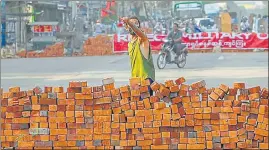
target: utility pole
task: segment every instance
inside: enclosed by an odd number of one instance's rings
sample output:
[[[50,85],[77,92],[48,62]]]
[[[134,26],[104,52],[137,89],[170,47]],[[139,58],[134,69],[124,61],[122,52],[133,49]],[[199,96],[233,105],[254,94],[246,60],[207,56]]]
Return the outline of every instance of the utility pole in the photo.
[[[25,26],[24,24],[24,35],[25,45],[25,49],[27,53],[27,42],[28,44],[27,40],[28,42],[27,37],[27,21],[25,18],[24,22]],[[27,2],[25,2],[25,8],[27,8],[26,11],[26,13],[28,13]],[[28,19],[27,16],[26,18]],[[16,50],[15,53],[16,55]]]
[[[3,11],[2,4],[3,1],[1,1],[0,4],[1,5],[0,10],[0,33],[1,33],[0,37],[0,41],[1,45],[0,43],[0,49],[2,46],[2,15],[3,15],[2,11],[3,13],[2,9]],[[1,141],[0,143],[0,148],[1,146]],[[1,56],[1,52],[0,54]],[[1,105],[1,104],[0,103],[0,105]],[[1,111],[1,110],[0,109],[0,111]],[[1,127],[1,124],[0,126]],[[2,128],[0,128],[0,129],[1,129]]]
[[[122,3],[122,15],[125,16],[125,6],[124,8],[125,4],[123,0]]]
[[[86,24],[87,30],[87,32],[89,32],[89,28],[90,18],[89,20],[90,16],[89,3],[87,0],[86,4],[86,8],[87,12],[86,15],[87,15],[86,20],[87,26]]]
[[[21,37],[22,33],[22,32],[21,28],[22,30],[21,22],[22,24],[21,18],[21,14],[19,17],[19,31],[20,29],[19,38],[19,42],[21,47],[22,41],[22,35]],[[22,12],[21,13],[20,1],[18,2],[19,10],[20,15]]]
[[[1,3],[1,12],[0,14],[2,14],[0,19],[1,21],[0,26],[1,24],[1,47],[4,47],[6,44],[6,11],[5,7],[6,9],[6,4],[5,0],[2,0]]]

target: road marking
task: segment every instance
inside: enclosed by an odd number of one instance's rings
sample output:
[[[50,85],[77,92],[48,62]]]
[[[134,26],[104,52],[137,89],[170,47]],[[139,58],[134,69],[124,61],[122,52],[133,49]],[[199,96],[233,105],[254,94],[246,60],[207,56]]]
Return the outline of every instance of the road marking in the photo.
[[[110,61],[109,64],[111,64],[116,63],[125,59],[127,58],[125,57],[121,57],[121,58]]]
[[[243,67],[239,68],[220,68],[202,69],[198,69],[182,70],[172,69],[156,70],[156,79],[159,80],[173,80],[183,76],[188,79],[195,79],[199,78],[208,79],[227,78],[234,79],[255,78],[259,78],[268,77],[268,68],[264,67]],[[71,72],[67,73],[53,74],[16,74],[11,75],[9,74],[5,74],[1,75],[1,80],[20,79],[41,79],[55,81],[66,80],[70,80],[93,79],[100,79],[112,77],[118,81],[127,81],[130,77],[130,71],[87,71],[85,72],[77,72],[73,73]]]

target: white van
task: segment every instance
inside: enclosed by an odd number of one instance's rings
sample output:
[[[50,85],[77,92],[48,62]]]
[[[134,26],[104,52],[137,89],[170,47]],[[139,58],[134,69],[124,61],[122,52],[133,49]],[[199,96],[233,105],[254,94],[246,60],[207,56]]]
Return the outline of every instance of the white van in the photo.
[[[218,32],[218,30],[215,23],[213,19],[209,18],[196,18],[194,19],[197,26],[204,32]]]

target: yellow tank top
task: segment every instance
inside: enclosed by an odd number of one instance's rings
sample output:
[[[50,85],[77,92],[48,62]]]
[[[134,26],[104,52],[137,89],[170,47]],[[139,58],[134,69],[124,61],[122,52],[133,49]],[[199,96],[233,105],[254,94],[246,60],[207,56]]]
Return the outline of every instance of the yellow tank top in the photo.
[[[151,48],[150,47],[149,54],[149,59],[146,59],[142,53],[140,47],[141,40],[138,37],[137,39],[128,43],[128,50],[130,58],[131,64],[131,76],[134,77],[139,77],[142,79],[150,78],[153,80],[155,80],[155,70],[153,62],[153,60],[151,52]]]

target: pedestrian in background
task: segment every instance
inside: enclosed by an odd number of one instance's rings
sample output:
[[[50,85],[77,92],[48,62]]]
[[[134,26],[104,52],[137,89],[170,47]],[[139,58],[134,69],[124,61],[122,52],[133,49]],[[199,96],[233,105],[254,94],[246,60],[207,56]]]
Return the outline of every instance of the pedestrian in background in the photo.
[[[102,25],[100,20],[97,20],[95,25],[94,28],[95,33],[94,31],[94,36],[102,34],[106,31],[105,30],[103,23]]]

